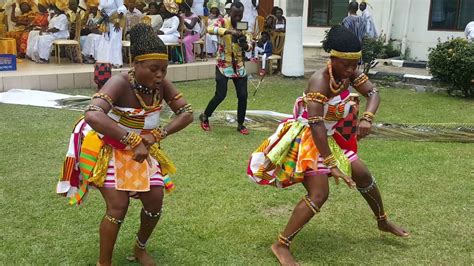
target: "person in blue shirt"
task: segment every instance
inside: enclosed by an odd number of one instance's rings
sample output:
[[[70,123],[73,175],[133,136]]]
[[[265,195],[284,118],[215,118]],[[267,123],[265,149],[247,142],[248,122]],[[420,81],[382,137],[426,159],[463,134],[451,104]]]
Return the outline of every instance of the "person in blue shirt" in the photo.
[[[273,46],[271,42],[269,33],[267,32],[261,32],[261,37],[257,44],[255,48],[255,57],[258,58],[261,56],[261,65],[260,76],[264,76],[266,72],[266,62],[268,58],[272,55]]]

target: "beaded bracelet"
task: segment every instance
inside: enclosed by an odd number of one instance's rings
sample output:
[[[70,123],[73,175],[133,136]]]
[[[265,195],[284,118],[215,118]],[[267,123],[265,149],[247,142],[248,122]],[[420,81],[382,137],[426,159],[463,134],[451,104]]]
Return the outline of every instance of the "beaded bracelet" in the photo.
[[[373,121],[375,117],[375,115],[371,112],[366,111],[366,112],[363,113],[361,120],[364,120],[372,124]]]
[[[324,120],[322,116],[311,116],[313,117],[308,117],[307,120],[308,120],[308,124],[316,124],[324,121]]]
[[[193,113],[193,109],[191,104],[186,104],[186,105],[178,109],[175,113],[175,115],[179,115],[186,112],[191,113]]]
[[[100,106],[89,104],[91,105],[89,105],[85,108],[84,113],[91,111],[97,111],[105,113],[105,112]]]
[[[328,168],[333,168],[337,167],[337,163],[336,159],[332,153],[331,155],[330,155],[325,158],[324,157],[323,164]]]
[[[131,149],[133,149],[139,145],[142,141],[142,139],[137,133],[129,131],[122,137],[120,141],[121,143],[131,147]]]
[[[168,132],[163,128],[156,128],[152,130],[151,133],[154,137],[156,142],[158,142],[166,138],[168,134]]]

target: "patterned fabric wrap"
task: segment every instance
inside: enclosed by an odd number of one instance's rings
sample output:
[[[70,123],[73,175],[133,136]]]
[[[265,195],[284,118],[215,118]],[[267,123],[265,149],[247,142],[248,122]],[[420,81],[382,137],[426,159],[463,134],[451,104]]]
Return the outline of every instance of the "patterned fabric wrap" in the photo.
[[[112,74],[112,65],[109,63],[96,63],[94,67],[94,81],[97,85],[98,86],[98,90],[100,90],[107,81],[111,78]]]
[[[280,124],[275,133],[265,140],[255,152],[251,156],[247,169],[247,173],[251,180],[262,185],[272,185],[283,188],[303,181],[305,176],[310,173],[323,174],[329,174],[331,171],[322,164],[323,159],[314,143],[311,130],[307,123],[307,115],[304,98],[300,96],[295,103],[294,114],[293,118],[285,121]],[[356,143],[339,143],[340,134],[333,129],[344,122],[349,113],[344,110],[350,110],[350,106],[346,109],[345,105],[352,105],[352,102],[348,101],[349,93],[344,92],[340,95],[330,99],[325,107],[325,125],[328,130],[328,143],[332,153],[335,157],[340,170],[347,174],[351,174],[350,163],[357,159],[356,148]],[[336,116],[340,116],[339,121],[334,121]],[[346,148],[348,147],[355,147],[355,151]],[[349,117],[354,120],[354,115]]]
[[[176,169],[173,163],[161,149],[158,143],[150,147],[150,154],[147,160],[140,164],[131,159],[132,151],[116,140],[111,139],[96,132],[81,118],[76,124],[70,139],[69,147],[57,187],[57,193],[67,197],[71,205],[82,203],[90,185],[134,192],[140,192],[149,191],[150,186],[164,186],[168,193],[176,188],[168,174],[174,174]],[[132,131],[141,135],[150,134],[150,130],[159,126],[161,105],[149,111],[139,109],[116,107],[108,114],[118,125],[128,131]],[[121,123],[123,115],[129,119],[142,117],[144,121],[141,128],[131,128],[126,124]],[[134,171],[139,167],[142,171]]]

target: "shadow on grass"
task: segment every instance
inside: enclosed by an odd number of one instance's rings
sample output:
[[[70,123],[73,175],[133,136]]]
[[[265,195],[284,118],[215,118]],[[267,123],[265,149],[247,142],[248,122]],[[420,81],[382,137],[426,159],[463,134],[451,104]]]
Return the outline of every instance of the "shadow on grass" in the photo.
[[[301,239],[297,238],[292,247],[295,258],[299,261],[309,263],[347,263],[353,261],[350,259],[359,257],[366,253],[371,257],[367,257],[366,264],[375,258],[374,254],[385,250],[390,250],[394,256],[404,252],[411,247],[406,238],[400,238],[383,233],[380,236],[378,230],[374,225],[373,234],[361,234],[357,236],[343,232],[343,230],[330,230],[321,228],[316,231],[307,231],[303,230],[300,234],[304,234],[304,238],[300,235]]]

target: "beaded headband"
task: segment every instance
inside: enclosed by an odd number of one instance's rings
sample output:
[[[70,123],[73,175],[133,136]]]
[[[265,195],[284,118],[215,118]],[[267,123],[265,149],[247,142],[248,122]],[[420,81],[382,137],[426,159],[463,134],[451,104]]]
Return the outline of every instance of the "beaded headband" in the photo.
[[[145,54],[137,56],[135,56],[134,60],[137,62],[139,62],[147,60],[168,60],[168,56],[167,54],[159,53],[148,53],[150,54]]]
[[[361,51],[357,52],[341,52],[333,49],[330,51],[330,55],[338,58],[345,59],[354,60],[358,60],[361,58],[362,54],[362,52]]]

